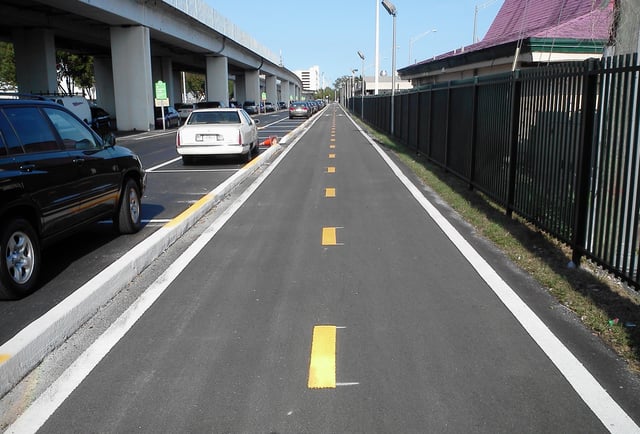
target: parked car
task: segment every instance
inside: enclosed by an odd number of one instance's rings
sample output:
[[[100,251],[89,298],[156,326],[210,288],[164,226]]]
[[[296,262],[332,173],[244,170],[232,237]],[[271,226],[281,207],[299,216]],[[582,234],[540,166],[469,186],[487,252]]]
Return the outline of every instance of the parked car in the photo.
[[[312,111],[308,104],[304,102],[294,102],[290,104],[289,111],[289,119],[300,117],[310,118],[312,114]]]
[[[12,94],[13,99],[0,99],[0,252],[0,299],[20,299],[35,290],[42,267],[42,250],[73,232],[99,220],[112,219],[115,227],[121,233],[132,233],[141,229],[141,199],[145,188],[146,176],[138,156],[128,149],[116,145],[113,133],[105,141],[83,121],[61,105],[43,98]]]
[[[196,103],[194,108],[196,109],[211,108],[218,108],[225,107],[223,106],[225,105],[218,101],[202,101]]]
[[[258,109],[256,105],[255,101],[245,101],[243,104],[242,108],[249,114],[256,114],[258,113]]]
[[[103,109],[99,107],[95,106],[90,106],[91,116],[91,128],[103,137],[111,132],[111,118],[110,114]]]
[[[167,128],[178,127],[180,124],[180,115],[173,107],[169,106],[164,108],[164,127]],[[154,107],[155,125],[156,129],[163,129],[162,112],[162,107]]]
[[[257,124],[260,120],[253,120],[245,110],[238,108],[220,108],[218,109],[210,109],[194,110],[185,123],[178,131],[176,137],[176,147],[178,154],[182,156],[183,164],[189,164],[194,157],[212,155],[235,155],[243,158],[245,162],[250,161],[253,155],[259,153],[259,146]]]
[[[281,110],[285,110],[287,109],[287,105],[284,101],[280,101],[279,103],[278,101],[278,109]]]
[[[275,112],[276,110],[275,106],[270,102],[266,101],[268,102],[265,102],[264,107],[265,112]]]
[[[48,94],[41,95],[45,98],[55,102],[60,105],[64,106],[66,108],[79,118],[88,124],[91,123],[92,116],[89,102],[83,95]]]
[[[189,115],[195,108],[195,104],[191,103],[178,103],[174,104],[174,106],[179,115],[181,122],[184,122]]]

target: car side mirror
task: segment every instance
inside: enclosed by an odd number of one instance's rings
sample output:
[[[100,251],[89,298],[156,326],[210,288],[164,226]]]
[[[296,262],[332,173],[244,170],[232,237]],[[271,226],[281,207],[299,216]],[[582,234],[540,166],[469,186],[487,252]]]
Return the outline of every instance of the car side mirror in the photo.
[[[104,143],[106,147],[111,147],[115,146],[116,142],[116,138],[115,134],[111,132],[112,133],[108,133],[104,138]]]

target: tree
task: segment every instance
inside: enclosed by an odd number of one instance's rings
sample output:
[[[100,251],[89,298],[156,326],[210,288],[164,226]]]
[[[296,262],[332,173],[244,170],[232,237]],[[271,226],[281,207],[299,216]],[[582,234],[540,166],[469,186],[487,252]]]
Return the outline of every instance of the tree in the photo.
[[[314,99],[328,99],[332,100],[334,99],[335,91],[329,87],[324,88],[326,89],[322,89],[314,93]]]
[[[17,80],[15,66],[15,56],[13,44],[5,42],[0,42],[0,90],[4,91],[9,90],[15,90],[17,86]]]
[[[348,86],[350,85],[351,80],[351,76],[346,75],[338,78],[334,83],[334,87],[335,89],[339,89],[343,87],[343,85]]]
[[[60,50],[56,52],[57,58],[57,69],[58,91],[62,94],[67,94],[71,95],[76,94],[76,87],[80,87],[80,90],[83,96],[91,95],[91,90],[94,84],[93,63],[93,58],[90,56],[73,54]]]
[[[186,94],[192,93],[197,101],[202,100],[205,96],[205,79],[204,75],[195,73],[185,72],[186,90]]]

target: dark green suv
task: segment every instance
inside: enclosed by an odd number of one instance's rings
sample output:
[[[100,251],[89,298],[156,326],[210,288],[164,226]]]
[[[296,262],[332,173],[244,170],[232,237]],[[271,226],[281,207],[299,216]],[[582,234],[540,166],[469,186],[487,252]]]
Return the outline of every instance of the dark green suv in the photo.
[[[49,244],[97,220],[112,219],[119,233],[132,233],[141,229],[141,199],[145,186],[146,176],[138,157],[128,149],[115,145],[115,138],[112,134],[104,141],[82,121],[59,104],[36,97],[20,95],[1,95],[0,103],[0,298],[15,299],[23,297],[35,290],[41,266],[41,250]]]

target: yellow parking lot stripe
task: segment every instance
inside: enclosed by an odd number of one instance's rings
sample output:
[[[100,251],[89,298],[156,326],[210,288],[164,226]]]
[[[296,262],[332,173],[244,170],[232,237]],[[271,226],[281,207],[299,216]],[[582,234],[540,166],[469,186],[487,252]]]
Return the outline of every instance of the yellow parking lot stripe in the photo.
[[[329,167],[327,167],[327,173],[336,173],[336,168],[331,166]]]
[[[333,198],[336,197],[336,189],[334,188],[326,188],[325,191],[325,197],[329,198]]]
[[[336,388],[336,326],[326,325],[314,327],[312,342],[308,381],[308,388]]]
[[[335,227],[323,227],[322,234],[322,245],[325,246],[333,246],[337,245],[336,229],[338,229]]]

